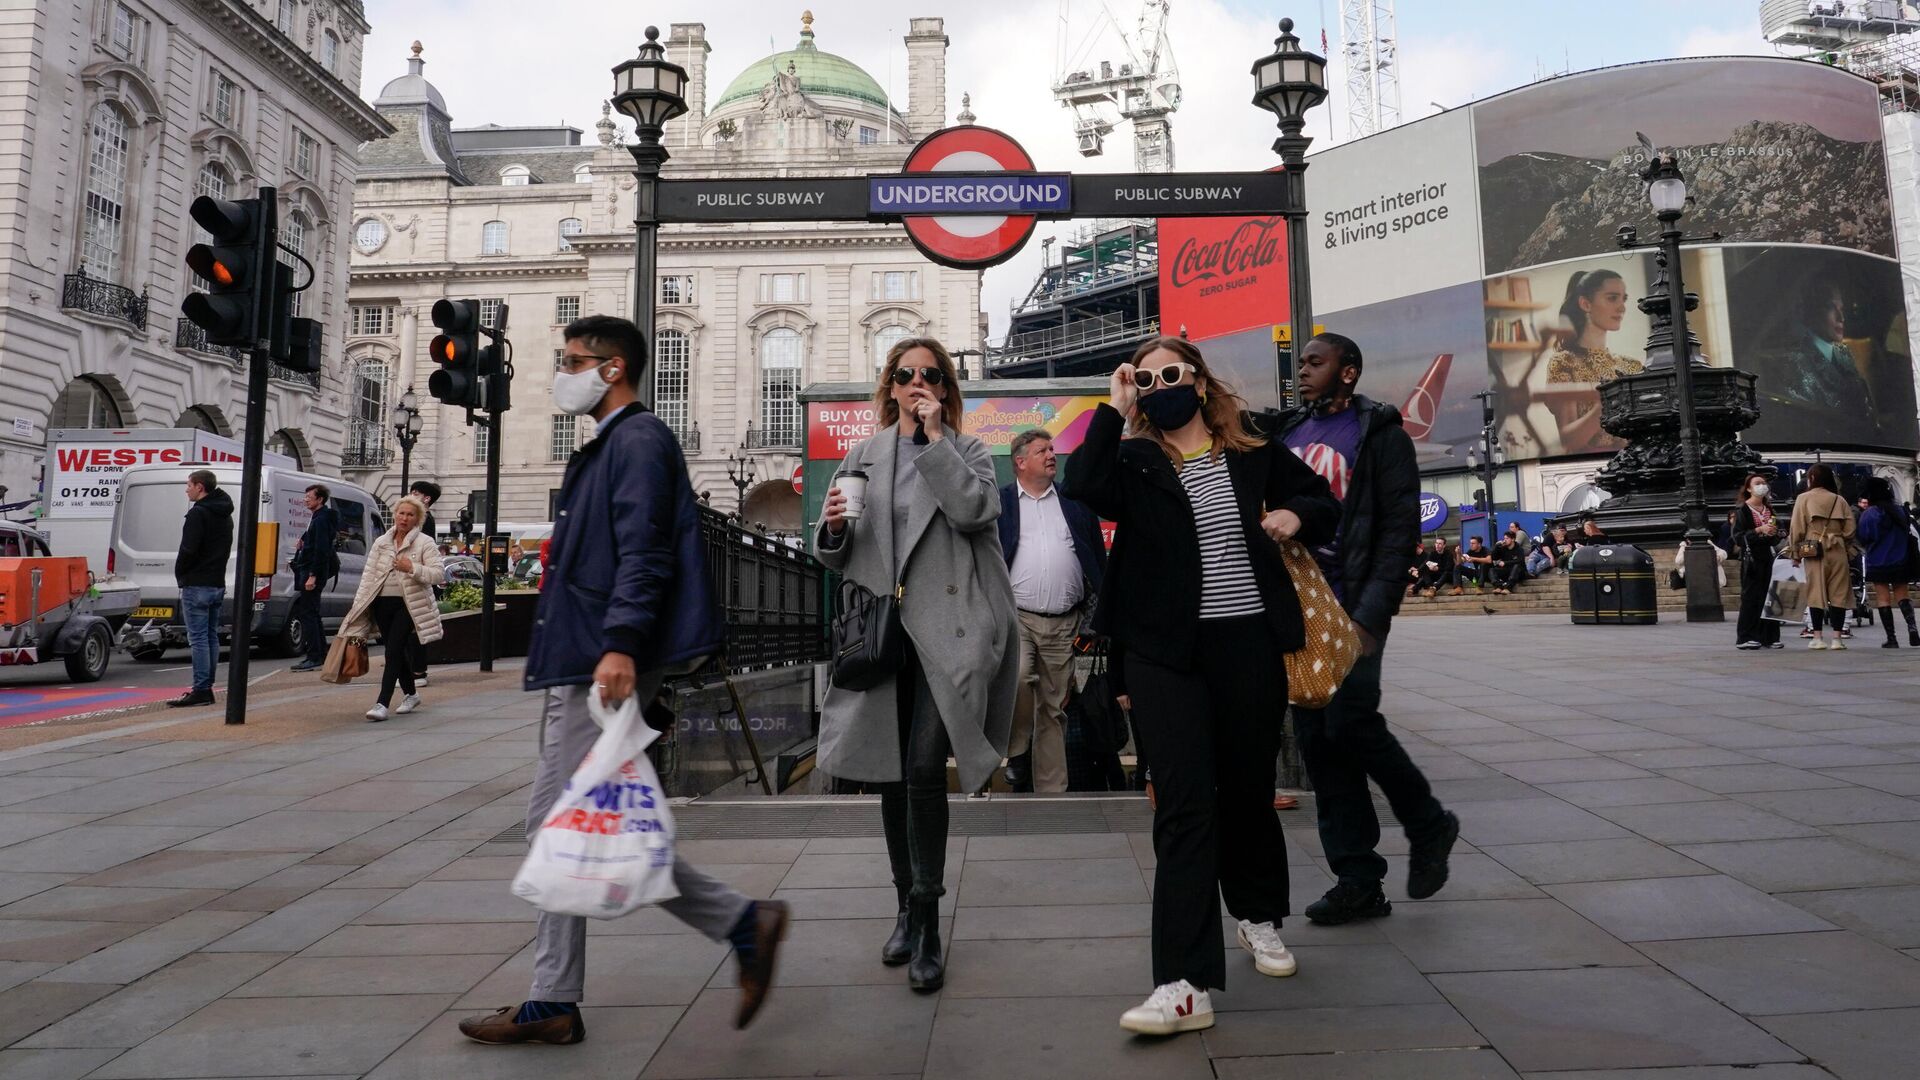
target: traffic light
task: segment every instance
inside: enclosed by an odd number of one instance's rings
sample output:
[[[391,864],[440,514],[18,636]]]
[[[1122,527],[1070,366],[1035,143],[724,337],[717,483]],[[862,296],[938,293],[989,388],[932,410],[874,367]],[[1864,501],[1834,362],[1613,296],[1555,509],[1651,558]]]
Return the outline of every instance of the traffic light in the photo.
[[[480,336],[481,332],[478,300],[442,300],[434,304],[431,314],[434,325],[442,331],[431,343],[431,354],[440,368],[429,376],[428,386],[430,393],[443,404],[472,409],[483,407]]]
[[[317,374],[321,371],[323,355],[322,326],[314,320],[290,315],[294,268],[275,260],[275,286],[273,298],[273,319],[270,335],[270,356],[283,367],[292,371]]]
[[[190,293],[181,304],[182,314],[205,331],[209,344],[253,349],[265,337],[272,311],[273,280],[268,269],[275,264],[272,252],[277,230],[274,204],[270,196],[234,201],[202,195],[191,204],[190,215],[211,237],[211,244],[195,244],[186,255],[187,266],[209,285],[207,291]]]
[[[507,361],[508,347],[503,340],[497,340],[482,351],[480,370],[485,380],[484,403],[487,409],[496,414],[508,410],[511,405],[510,381],[511,377]]]
[[[1484,488],[1476,488],[1473,493],[1473,503],[1474,509],[1478,512],[1489,512],[1490,509]]]

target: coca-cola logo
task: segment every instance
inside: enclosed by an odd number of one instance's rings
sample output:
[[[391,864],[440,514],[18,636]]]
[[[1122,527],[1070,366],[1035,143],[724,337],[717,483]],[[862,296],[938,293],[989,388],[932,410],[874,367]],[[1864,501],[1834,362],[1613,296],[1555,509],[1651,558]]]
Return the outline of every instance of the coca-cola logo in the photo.
[[[1176,288],[1218,277],[1252,273],[1281,261],[1283,251],[1281,230],[1284,218],[1276,217],[1243,220],[1225,239],[1203,244],[1191,237],[1184,240],[1175,256],[1170,279]]]

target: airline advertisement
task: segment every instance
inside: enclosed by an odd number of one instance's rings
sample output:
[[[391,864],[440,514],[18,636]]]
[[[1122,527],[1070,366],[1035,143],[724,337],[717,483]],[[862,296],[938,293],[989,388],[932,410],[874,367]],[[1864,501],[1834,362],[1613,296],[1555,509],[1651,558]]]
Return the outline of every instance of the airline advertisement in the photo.
[[[1353,338],[1363,349],[1362,393],[1398,407],[1424,470],[1465,467],[1467,447],[1478,443],[1481,426],[1481,404],[1471,396],[1485,389],[1484,344],[1478,308],[1479,282],[1468,283],[1319,316],[1327,330]]]

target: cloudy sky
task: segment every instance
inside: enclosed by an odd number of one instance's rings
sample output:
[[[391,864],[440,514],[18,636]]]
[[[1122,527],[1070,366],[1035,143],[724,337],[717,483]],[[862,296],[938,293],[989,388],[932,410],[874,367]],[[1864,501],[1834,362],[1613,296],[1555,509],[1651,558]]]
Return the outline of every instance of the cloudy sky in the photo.
[[[366,0],[373,31],[367,41],[362,94],[371,100],[387,80],[403,73],[410,41],[424,42],[428,77],[446,97],[456,125],[569,123],[589,131],[611,86],[610,68],[634,54],[647,22],[703,21],[712,47],[708,86],[716,94],[749,63],[797,42],[800,11],[811,3],[817,45],[861,65],[905,104],[904,34],[909,17],[943,15],[951,44],[948,56],[949,116],[960,109],[960,93],[969,92],[980,123],[1006,130],[1025,146],[1041,169],[1131,170],[1131,136],[1124,127],[1109,138],[1107,155],[1089,162],[1075,153],[1069,114],[1051,101],[1061,37],[1083,61],[1122,56],[1106,12],[1130,30],[1140,10],[1137,0],[978,0],[956,5],[936,0],[703,0],[675,5],[618,5],[596,0]],[[1767,52],[1759,33],[1757,0],[1614,0],[1605,4],[1559,0],[1402,0],[1399,27],[1403,115],[1409,120],[1565,71],[1671,56]],[[1318,150],[1347,138],[1337,0],[1288,0],[1278,5],[1236,0],[1172,0],[1170,37],[1185,99],[1173,118],[1176,165],[1182,169],[1254,169],[1272,166],[1273,119],[1250,104],[1252,60],[1270,51],[1278,16],[1291,15],[1305,44],[1317,47],[1323,26],[1331,49],[1333,95],[1308,125]],[[1009,306],[1025,293],[1039,264],[1041,230],[1019,257],[987,273],[985,302],[996,336],[1004,332]]]

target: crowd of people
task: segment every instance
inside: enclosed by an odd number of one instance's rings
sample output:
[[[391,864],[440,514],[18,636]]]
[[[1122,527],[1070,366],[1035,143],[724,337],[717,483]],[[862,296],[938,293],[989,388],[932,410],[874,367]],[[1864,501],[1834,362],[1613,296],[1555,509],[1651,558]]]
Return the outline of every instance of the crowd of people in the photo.
[[[1564,525],[1555,524],[1542,534],[1530,536],[1518,521],[1511,522],[1490,547],[1477,535],[1469,537],[1465,549],[1452,544],[1444,534],[1415,541],[1413,563],[1406,574],[1405,595],[1435,598],[1444,590],[1450,595],[1462,595],[1469,586],[1477,592],[1509,595],[1530,579],[1567,573],[1573,553],[1581,547],[1603,545],[1610,541],[1594,517],[1584,517],[1577,533],[1570,533]]]

